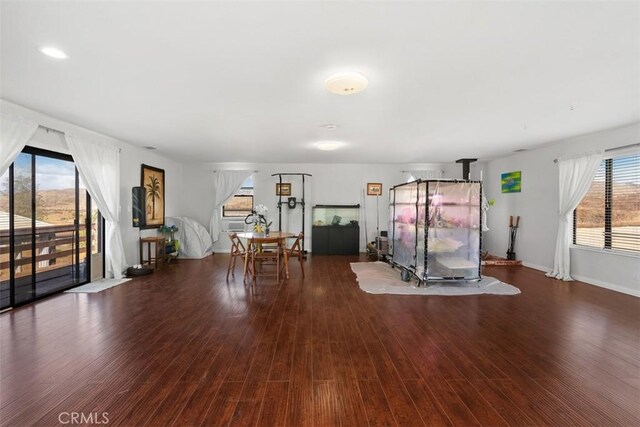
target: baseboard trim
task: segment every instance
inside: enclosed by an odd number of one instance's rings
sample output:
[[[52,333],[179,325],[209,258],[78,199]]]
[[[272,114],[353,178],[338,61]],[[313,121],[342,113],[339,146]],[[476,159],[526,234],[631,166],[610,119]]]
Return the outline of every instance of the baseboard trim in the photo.
[[[596,286],[607,289],[637,297],[640,297],[640,290],[636,290],[628,288],[607,282],[583,276],[579,275],[572,274],[572,276],[575,280],[594,286]],[[523,262],[524,266],[528,267],[545,272],[546,273],[552,270],[550,268],[531,263]]]
[[[551,271],[552,269],[548,267],[543,266],[536,264],[531,263],[524,261],[523,262],[523,266],[527,267],[547,273]]]
[[[640,297],[640,290],[632,289],[604,281],[599,280],[579,275],[572,274],[572,277],[576,280],[590,285],[599,287],[618,292],[637,297]],[[543,266],[536,264],[523,261],[523,266],[527,267],[547,273],[553,269]]]
[[[572,277],[576,280],[592,285],[600,287],[618,292],[637,297],[640,297],[640,290],[631,289],[607,282],[594,279],[578,275],[572,274]]]

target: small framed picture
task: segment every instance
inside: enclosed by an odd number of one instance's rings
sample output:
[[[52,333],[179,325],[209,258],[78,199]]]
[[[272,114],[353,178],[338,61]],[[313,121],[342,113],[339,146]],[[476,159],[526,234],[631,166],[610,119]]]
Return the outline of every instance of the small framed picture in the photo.
[[[382,183],[367,183],[367,195],[378,196],[382,194]]]
[[[276,184],[276,195],[279,196],[291,196],[291,184],[289,183],[283,183],[281,184]]]

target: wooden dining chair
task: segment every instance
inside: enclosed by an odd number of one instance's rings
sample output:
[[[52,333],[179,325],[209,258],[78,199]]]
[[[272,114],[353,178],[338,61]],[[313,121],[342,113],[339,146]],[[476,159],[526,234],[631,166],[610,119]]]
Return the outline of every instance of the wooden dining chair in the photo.
[[[281,244],[282,239],[274,237],[275,238],[261,238],[257,244],[254,238],[249,240],[249,251],[252,277],[254,280],[258,277],[276,277],[277,282],[279,282],[283,266],[281,259],[283,255],[286,256],[283,252]],[[264,266],[275,265],[275,271],[271,272],[265,272]]]
[[[229,280],[229,274],[235,277],[234,272],[237,258],[241,258],[242,263],[243,267],[245,264],[244,262],[247,251],[241,240],[235,232],[228,235],[231,241],[231,249],[226,279]]]
[[[302,240],[303,242],[304,236],[302,232],[296,237],[296,239],[290,248],[286,249],[288,259],[294,258],[298,258],[300,265],[302,273],[302,277],[304,277],[304,254],[301,245]]]

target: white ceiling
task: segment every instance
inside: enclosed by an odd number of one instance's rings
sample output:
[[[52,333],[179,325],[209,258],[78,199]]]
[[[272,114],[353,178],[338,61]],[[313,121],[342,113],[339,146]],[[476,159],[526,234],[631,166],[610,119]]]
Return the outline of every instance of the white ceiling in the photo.
[[[1,98],[141,146],[156,146],[160,153],[186,161],[245,162],[448,162],[464,157],[491,158],[558,139],[634,122],[640,120],[640,10],[638,2],[319,2],[121,2],[3,1],[1,15]],[[369,88],[355,96],[332,95],[323,88],[324,79],[333,72],[353,69],[369,77]],[[37,51],[41,45],[56,45],[70,56],[66,61],[51,60]],[[323,153],[311,147],[312,142],[329,139],[346,142],[343,149]],[[340,125],[335,131],[320,127],[327,122]]]

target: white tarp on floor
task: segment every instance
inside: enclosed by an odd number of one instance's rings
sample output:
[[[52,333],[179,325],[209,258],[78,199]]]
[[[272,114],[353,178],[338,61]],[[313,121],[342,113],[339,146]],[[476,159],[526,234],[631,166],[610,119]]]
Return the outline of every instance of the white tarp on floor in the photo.
[[[351,268],[357,276],[357,280],[361,289],[367,293],[378,294],[423,295],[472,295],[483,294],[506,295],[515,295],[520,293],[519,289],[511,285],[502,282],[494,278],[486,276],[479,282],[440,282],[430,283],[426,286],[416,286],[416,281],[405,282],[400,279],[400,268],[392,268],[388,263],[378,262],[365,262],[351,263]]]

